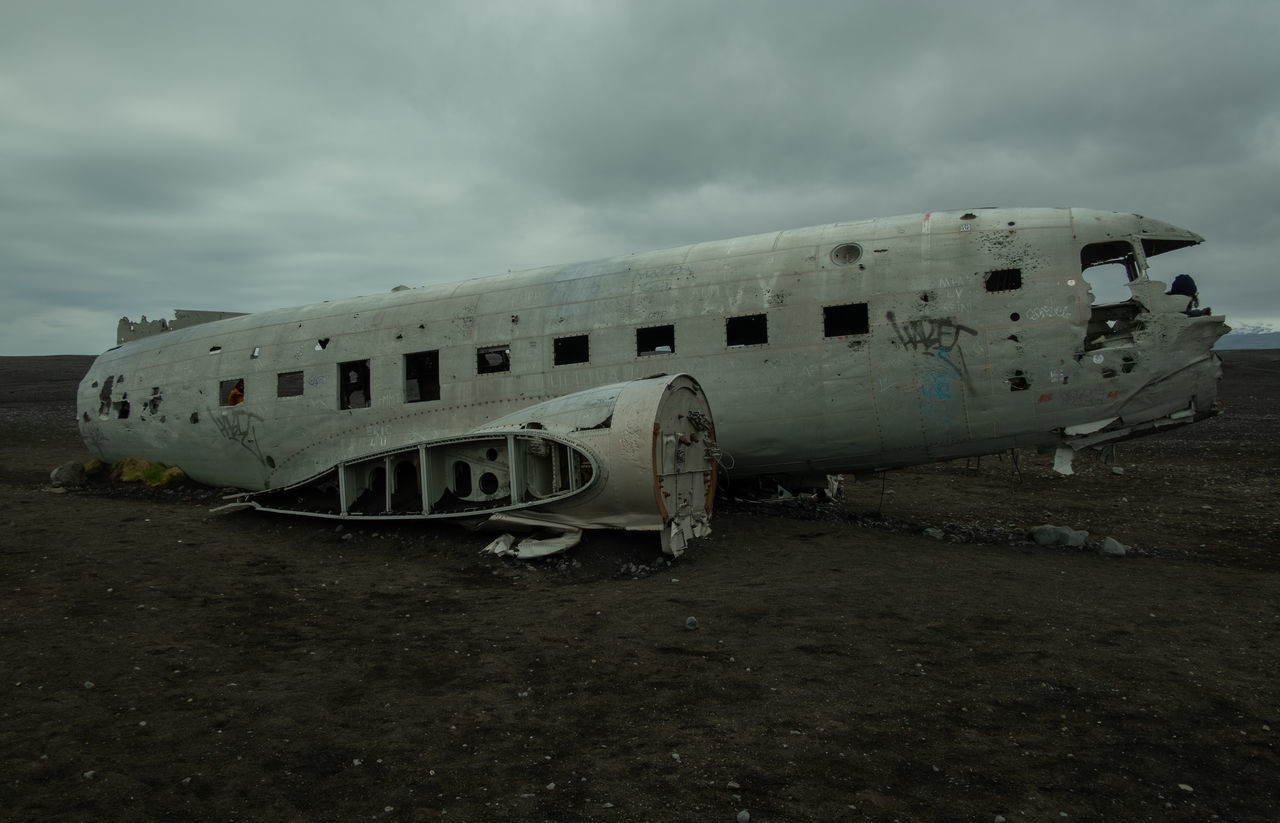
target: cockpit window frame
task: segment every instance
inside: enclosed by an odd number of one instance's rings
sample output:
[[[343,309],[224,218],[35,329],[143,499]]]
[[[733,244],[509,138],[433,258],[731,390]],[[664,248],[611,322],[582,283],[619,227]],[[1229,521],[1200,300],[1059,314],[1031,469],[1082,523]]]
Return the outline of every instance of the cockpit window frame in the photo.
[[[1127,279],[1131,283],[1145,276],[1145,260],[1130,240],[1115,240],[1086,244],[1080,249],[1080,263],[1082,272],[1094,267],[1113,264],[1120,264],[1125,268]]]

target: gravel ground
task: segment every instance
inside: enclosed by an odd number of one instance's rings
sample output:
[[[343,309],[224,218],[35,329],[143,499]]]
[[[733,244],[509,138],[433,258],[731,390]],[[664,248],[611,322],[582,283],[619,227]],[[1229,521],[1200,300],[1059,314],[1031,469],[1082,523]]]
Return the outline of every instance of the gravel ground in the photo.
[[[568,556],[528,564],[479,554],[490,537],[444,526],[353,527],[250,513],[210,515],[217,493],[194,485],[164,492],[106,483],[58,494],[47,485],[53,466],[86,456],[74,429],[74,387],[90,358],[0,358],[0,485],[7,512],[0,519],[0,696],[0,820],[60,820],[735,820],[744,809],[752,821],[907,820],[1278,820],[1280,574],[1276,400],[1280,393],[1280,354],[1228,351],[1223,417],[1119,447],[1108,462],[1079,458],[1075,477],[1054,476],[1049,456],[1021,453],[923,467],[848,486],[844,501],[720,502],[710,536],[673,564],[639,536],[594,533]],[[1041,547],[1024,536],[1040,523],[1089,531],[1085,548]],[[1123,558],[1100,557],[1096,544],[1108,535],[1131,549]]]

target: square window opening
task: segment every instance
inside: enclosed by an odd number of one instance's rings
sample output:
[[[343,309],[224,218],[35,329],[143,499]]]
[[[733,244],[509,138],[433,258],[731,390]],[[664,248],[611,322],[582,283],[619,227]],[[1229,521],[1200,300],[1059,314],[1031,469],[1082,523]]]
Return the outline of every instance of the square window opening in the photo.
[[[302,396],[304,393],[304,375],[303,371],[292,371],[277,374],[277,396],[281,398],[288,397]]]
[[[1016,268],[995,270],[986,273],[985,281],[986,292],[999,292],[1017,290],[1022,287],[1022,274],[1020,269]]]
[[[219,388],[219,402],[221,406],[236,406],[245,401],[245,390],[243,378],[233,378],[220,381]]]
[[[586,334],[559,338],[555,338],[553,342],[553,361],[555,366],[589,362],[589,338]]]
[[[752,315],[727,318],[725,322],[726,340],[726,347],[731,348],[766,344],[768,340],[767,318],[765,314]]]
[[[477,374],[486,374],[510,371],[510,344],[503,344],[495,346],[484,347],[477,349]]]
[[[636,329],[637,356],[645,356],[674,353],[675,349],[674,338],[674,324]]]
[[[870,332],[868,303],[850,304],[824,307],[824,337],[836,337],[850,335],[866,334]]]

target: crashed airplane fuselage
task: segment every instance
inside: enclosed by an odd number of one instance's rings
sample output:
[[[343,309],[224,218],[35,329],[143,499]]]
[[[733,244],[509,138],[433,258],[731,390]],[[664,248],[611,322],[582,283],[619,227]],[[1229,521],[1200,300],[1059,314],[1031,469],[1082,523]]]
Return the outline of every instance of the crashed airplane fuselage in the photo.
[[[84,441],[103,460],[137,457],[179,465],[196,481],[246,490],[250,506],[334,517],[490,517],[533,525],[658,529],[673,552],[706,526],[719,463],[735,477],[765,475],[820,478],[1033,446],[1065,454],[1214,414],[1220,365],[1210,346],[1228,330],[1221,316],[1189,316],[1186,297],[1167,296],[1165,283],[1148,277],[1147,258],[1203,241],[1194,233],[1138,215],[1076,209],[980,209],[838,223],[246,315],[153,331],[122,320],[119,346],[98,357],[79,389],[78,414]],[[1090,284],[1103,275],[1126,282],[1131,296],[1121,303],[1095,304]]]

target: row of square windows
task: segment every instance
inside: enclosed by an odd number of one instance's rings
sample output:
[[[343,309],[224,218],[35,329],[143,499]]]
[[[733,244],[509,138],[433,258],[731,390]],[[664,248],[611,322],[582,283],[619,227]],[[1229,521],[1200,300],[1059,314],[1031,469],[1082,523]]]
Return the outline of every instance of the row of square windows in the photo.
[[[439,350],[403,354],[405,402],[420,402],[440,399]],[[338,363],[340,409],[368,407],[370,395],[370,361],[366,359]],[[836,337],[868,333],[870,329],[867,303],[824,307],[824,337]],[[725,322],[726,348],[768,344],[768,323],[765,313],[727,318]],[[673,324],[636,329],[636,356],[641,357],[675,353],[675,328]],[[558,366],[589,362],[589,335],[583,334],[553,339],[553,365]],[[476,374],[489,374],[511,371],[510,344],[477,348]],[[290,371],[277,374],[277,398],[300,396],[304,393],[304,372]],[[220,381],[220,405],[236,405],[245,399],[243,377]]]

